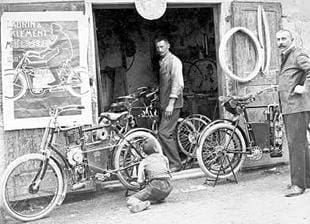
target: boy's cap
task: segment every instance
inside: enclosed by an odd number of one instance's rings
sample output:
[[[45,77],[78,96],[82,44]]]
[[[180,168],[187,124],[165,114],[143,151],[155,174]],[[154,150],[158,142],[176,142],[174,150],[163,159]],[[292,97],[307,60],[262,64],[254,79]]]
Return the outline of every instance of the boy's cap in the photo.
[[[157,146],[155,140],[151,138],[147,138],[144,143],[143,146],[143,150],[147,155],[151,155],[150,154],[158,152]]]

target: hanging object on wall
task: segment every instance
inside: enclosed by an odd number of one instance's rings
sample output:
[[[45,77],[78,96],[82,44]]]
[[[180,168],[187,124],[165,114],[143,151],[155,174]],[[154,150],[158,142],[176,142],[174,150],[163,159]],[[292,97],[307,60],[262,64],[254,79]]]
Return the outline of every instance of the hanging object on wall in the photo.
[[[167,7],[167,3],[166,0],[135,0],[135,7],[138,13],[144,18],[148,20],[153,20],[158,19],[163,16],[165,12]]]
[[[256,77],[263,65],[263,58],[264,60],[263,53],[264,53],[260,43],[255,34],[250,30],[244,27],[234,27],[231,29],[226,33],[225,34],[220,43],[219,50],[219,63],[225,73],[232,79],[243,83],[251,81],[252,79]],[[227,43],[228,41],[236,32],[242,32],[247,35],[248,35],[254,44],[254,48],[256,53],[256,63],[254,68],[252,72],[248,75],[245,77],[241,77],[236,74],[233,73],[229,68],[225,60],[226,58],[226,51],[225,53]]]

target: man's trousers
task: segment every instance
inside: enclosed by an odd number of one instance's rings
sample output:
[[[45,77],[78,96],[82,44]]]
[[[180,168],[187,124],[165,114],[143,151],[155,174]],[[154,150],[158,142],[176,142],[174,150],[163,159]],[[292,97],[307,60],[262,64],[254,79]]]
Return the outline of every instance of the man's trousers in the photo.
[[[289,152],[290,166],[291,184],[296,185],[302,188],[310,188],[310,154],[307,137],[307,129],[309,124],[310,118],[310,111],[305,112],[300,112],[291,114],[287,114],[283,115],[283,117],[285,128],[288,145]]]

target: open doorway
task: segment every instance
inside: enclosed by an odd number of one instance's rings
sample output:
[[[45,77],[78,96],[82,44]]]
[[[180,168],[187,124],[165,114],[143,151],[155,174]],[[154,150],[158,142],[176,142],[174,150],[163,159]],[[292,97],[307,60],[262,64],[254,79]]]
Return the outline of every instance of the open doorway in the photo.
[[[159,33],[164,34],[170,39],[171,45],[171,52],[180,58],[183,63],[183,73],[185,86],[184,91],[184,105],[181,116],[185,117],[196,112],[207,116],[212,120],[219,118],[218,105],[218,90],[216,60],[215,27],[213,8],[209,7],[201,7],[199,8],[168,8],[164,16],[157,20],[151,21],[143,19],[134,8],[118,9],[96,9],[94,10],[98,48],[98,55],[101,70],[98,85],[98,89],[102,94],[98,98],[101,112],[112,103],[115,97],[131,93],[141,86],[149,86],[153,87],[158,85],[157,69],[157,60],[154,47],[154,38]]]

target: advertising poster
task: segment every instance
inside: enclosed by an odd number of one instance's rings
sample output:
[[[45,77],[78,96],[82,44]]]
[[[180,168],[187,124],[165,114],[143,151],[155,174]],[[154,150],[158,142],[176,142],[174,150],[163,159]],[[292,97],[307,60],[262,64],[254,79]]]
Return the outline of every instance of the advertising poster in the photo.
[[[27,129],[34,128],[41,128],[46,126],[49,115],[49,109],[56,106],[79,105],[83,105],[85,109],[78,111],[70,111],[59,117],[59,122],[61,125],[84,124],[92,124],[90,79],[87,67],[87,22],[85,17],[82,12],[67,12],[4,12],[1,18],[2,83],[3,93],[3,118],[5,130]]]

